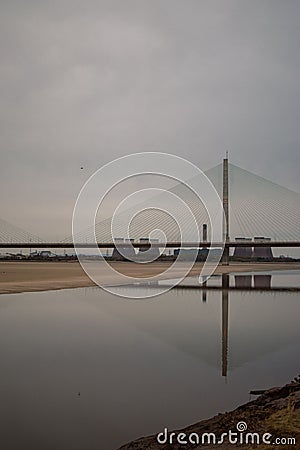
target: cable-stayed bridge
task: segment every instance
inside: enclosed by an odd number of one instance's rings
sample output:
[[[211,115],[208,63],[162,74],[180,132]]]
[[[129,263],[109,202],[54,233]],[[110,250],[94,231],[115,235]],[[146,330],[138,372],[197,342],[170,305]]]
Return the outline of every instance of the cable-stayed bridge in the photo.
[[[264,237],[270,239],[268,245],[275,247],[300,247],[300,194],[232,164],[228,164],[228,180],[229,204],[228,208],[229,228],[229,239],[226,240],[225,247],[264,247],[264,242],[249,240],[255,237]],[[165,236],[164,247],[203,247],[218,246],[219,242],[211,242],[211,224],[214,218],[210,218],[204,204],[185,186],[177,183],[169,192],[182,199],[192,212],[200,230],[203,224],[207,224],[207,238],[202,237],[196,242],[186,233],[187,239],[182,242],[180,229],[173,217],[160,208],[153,207],[156,199],[149,199],[142,203],[140,213],[135,215],[130,224],[129,233],[131,242],[123,245],[133,245],[134,247],[161,246],[160,242],[140,242],[141,238],[148,237],[156,229],[162,229]],[[113,235],[111,217],[96,223],[95,229],[84,230],[74,236],[77,248],[92,248],[96,246],[93,242],[95,234],[99,248],[115,248],[115,238],[123,237],[124,223],[130,215],[130,209],[118,215]],[[58,242],[48,242],[0,219],[0,248],[74,248],[72,235]],[[220,197],[224,202],[224,163],[204,172],[213,184]],[[175,218],[180,218],[181,222],[188,231],[189,224],[179,202],[174,201]],[[159,198],[161,205],[164,198]]]
[[[16,243],[24,244],[28,244],[32,242],[34,244],[42,244],[46,241],[39,237],[20,228],[10,223],[5,220],[0,218],[0,244],[3,249],[4,244],[13,249]]]

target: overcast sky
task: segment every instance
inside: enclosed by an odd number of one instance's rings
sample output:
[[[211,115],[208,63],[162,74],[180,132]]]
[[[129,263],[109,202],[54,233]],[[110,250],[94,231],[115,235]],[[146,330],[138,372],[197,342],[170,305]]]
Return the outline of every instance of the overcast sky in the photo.
[[[70,234],[71,216],[75,200],[84,181],[98,168],[112,159],[132,152],[149,151],[163,151],[185,157],[204,170],[219,163],[228,148],[231,162],[300,192],[299,158],[300,14],[300,2],[296,0],[179,0],[112,0],[102,1],[50,0],[2,0],[0,8],[1,88],[0,116],[1,162],[0,192],[1,212],[0,217],[46,238],[61,238]]]

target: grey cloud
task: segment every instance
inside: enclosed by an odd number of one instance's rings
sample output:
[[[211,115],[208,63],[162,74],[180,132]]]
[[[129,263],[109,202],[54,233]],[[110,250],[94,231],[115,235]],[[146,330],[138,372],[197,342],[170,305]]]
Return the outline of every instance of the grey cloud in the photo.
[[[87,176],[100,166],[113,158],[133,152],[155,150],[173,153],[187,158],[204,169],[219,163],[227,148],[232,162],[300,192],[299,175],[299,29],[298,22],[300,6],[296,1],[258,0],[181,1],[177,0],[101,1],[43,1],[1,1],[0,37],[1,47],[1,103],[0,107],[1,165],[1,216],[34,232],[53,236],[70,234],[70,216],[76,196]]]

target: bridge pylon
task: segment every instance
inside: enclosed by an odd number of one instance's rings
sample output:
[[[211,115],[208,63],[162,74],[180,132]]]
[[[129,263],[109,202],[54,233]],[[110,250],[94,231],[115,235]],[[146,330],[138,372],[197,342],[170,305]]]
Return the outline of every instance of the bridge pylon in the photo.
[[[229,186],[228,163],[228,152],[226,152],[226,156],[223,160],[223,196],[222,200],[224,213],[223,218],[223,238],[225,243],[229,243],[230,238],[229,237]],[[229,263],[229,247],[225,246],[223,251],[222,262],[223,264],[228,265]]]

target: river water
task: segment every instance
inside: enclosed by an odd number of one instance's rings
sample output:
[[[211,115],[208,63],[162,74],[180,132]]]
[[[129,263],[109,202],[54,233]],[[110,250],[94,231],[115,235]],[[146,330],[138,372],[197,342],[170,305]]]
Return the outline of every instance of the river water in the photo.
[[[300,373],[300,325],[300,292],[288,292],[277,287],[300,287],[300,272],[283,272],[255,280],[249,273],[245,279],[231,277],[229,282],[243,290],[200,290],[195,287],[173,289],[162,296],[140,300],[130,300],[111,295],[98,288],[92,288],[5,295],[0,296],[0,358],[1,363],[0,404],[0,429],[1,449],[13,450],[114,450],[123,444],[138,437],[159,432],[165,427],[171,429],[180,428],[220,412],[228,411],[249,400],[249,391],[284,384]],[[260,290],[246,290],[255,284]],[[210,284],[220,284],[220,279],[216,278]]]

